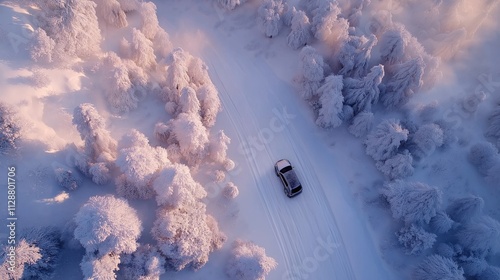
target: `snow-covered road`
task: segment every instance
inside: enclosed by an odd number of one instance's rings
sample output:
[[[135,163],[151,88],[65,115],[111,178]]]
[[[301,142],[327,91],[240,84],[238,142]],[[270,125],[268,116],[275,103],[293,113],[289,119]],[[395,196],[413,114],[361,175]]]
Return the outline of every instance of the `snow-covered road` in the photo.
[[[234,179],[241,189],[240,206],[240,218],[259,235],[254,238],[266,247],[266,253],[278,261],[279,267],[268,275],[270,279],[392,279],[385,266],[367,228],[367,221],[364,217],[336,166],[342,165],[345,158],[335,158],[336,151],[325,142],[324,133],[314,124],[310,110],[296,94],[291,84],[292,74],[297,66],[298,53],[287,48],[284,44],[285,37],[274,38],[272,42],[262,37],[249,21],[235,13],[220,21],[215,7],[192,8],[187,0],[182,3],[175,1],[175,7],[168,7],[170,16],[167,29],[177,44],[203,59],[207,63],[212,80],[219,90],[223,105],[223,111],[218,120],[218,124],[232,139],[230,155],[240,165],[241,171]],[[280,182],[274,173],[273,164],[281,158],[288,158],[295,167],[304,189],[303,193],[292,199],[285,196]],[[200,45],[192,44],[193,38],[184,41],[192,43],[182,45],[183,38],[176,37],[176,33],[181,34],[192,34],[200,39]],[[190,13],[189,19],[176,20],[175,14]]]

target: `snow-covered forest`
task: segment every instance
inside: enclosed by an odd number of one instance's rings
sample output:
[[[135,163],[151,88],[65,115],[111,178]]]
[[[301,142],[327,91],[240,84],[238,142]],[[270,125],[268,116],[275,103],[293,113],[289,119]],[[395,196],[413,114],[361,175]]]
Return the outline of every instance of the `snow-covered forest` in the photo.
[[[498,52],[500,6],[497,0],[396,1],[392,0],[154,0],[2,0],[0,4],[0,180],[5,183],[0,212],[5,224],[0,234],[0,279],[229,279],[248,280],[279,279],[447,279],[500,280],[500,76]],[[291,161],[303,186],[303,193],[291,199],[284,195],[280,180],[274,175],[274,163],[284,157]]]

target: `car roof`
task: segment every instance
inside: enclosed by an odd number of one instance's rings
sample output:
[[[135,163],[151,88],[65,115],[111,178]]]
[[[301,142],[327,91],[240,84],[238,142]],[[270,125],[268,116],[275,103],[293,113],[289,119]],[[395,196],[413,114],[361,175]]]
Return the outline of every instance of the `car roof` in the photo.
[[[283,174],[285,178],[289,185],[292,189],[297,187],[301,184],[300,183],[296,174],[294,170],[292,169]]]

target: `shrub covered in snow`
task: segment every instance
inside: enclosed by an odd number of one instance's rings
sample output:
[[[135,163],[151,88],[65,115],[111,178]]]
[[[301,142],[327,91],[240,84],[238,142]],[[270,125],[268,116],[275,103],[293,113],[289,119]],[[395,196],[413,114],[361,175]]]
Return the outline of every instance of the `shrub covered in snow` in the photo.
[[[414,270],[412,274],[412,279],[419,280],[439,280],[448,279],[461,280],[465,280],[465,277],[463,275],[464,271],[452,260],[448,258],[443,257],[439,255],[431,255],[419,264]]]
[[[110,254],[133,253],[137,248],[137,242],[142,230],[141,222],[138,217],[136,210],[129,206],[128,202],[124,199],[111,196],[92,196],[80,209],[75,216],[76,227],[74,231],[74,236],[82,245],[85,249],[88,255],[94,255],[98,258]]]
[[[365,142],[366,148],[366,153],[370,156],[377,161],[384,161],[396,155],[400,147],[408,138],[409,131],[401,126],[401,124],[397,121],[392,119],[388,119],[380,123],[367,137]]]
[[[220,248],[225,239],[225,235],[217,228],[215,221],[206,214],[206,206],[202,203],[197,201],[186,207],[172,208],[164,207],[157,210],[157,218],[152,229],[152,233],[153,237],[158,243],[159,250],[167,257],[167,265],[177,270],[181,270],[187,267],[197,270],[203,266],[208,260],[210,252]]]
[[[55,162],[52,165],[56,179],[60,186],[68,190],[73,190],[78,189],[82,182],[82,178],[71,168],[62,164]]]
[[[282,0],[264,0],[260,6],[258,10],[257,24],[261,30],[267,37],[271,38],[277,36],[283,24],[281,16],[284,11],[284,4]]]
[[[325,128],[332,127],[337,127],[341,125],[342,121],[342,114],[343,104],[344,98],[342,94],[343,82],[342,76],[329,75],[331,76],[326,77],[323,85],[316,91],[319,96],[319,102],[320,106],[318,117],[315,123],[320,126]]]
[[[418,224],[428,224],[431,218],[435,216],[441,205],[441,191],[434,187],[432,187],[423,183],[413,182],[406,182],[399,180],[386,183],[382,193],[390,204],[391,209],[394,218],[403,220],[408,224],[413,223]]]
[[[267,274],[277,266],[277,262],[272,258],[267,256],[264,248],[260,247],[253,243],[240,240],[238,240],[233,243],[233,247],[231,252],[231,256],[229,260],[226,264],[226,273],[231,279],[252,280],[264,280]]]
[[[140,199],[148,199],[154,196],[153,182],[163,168],[170,164],[169,160],[167,156],[167,151],[161,147],[151,147],[146,136],[136,130],[132,130],[131,132],[124,136],[120,143],[121,149],[120,149],[116,163],[122,173],[116,180],[117,190],[118,194],[127,198]]]
[[[237,197],[239,193],[238,187],[232,182],[228,182],[224,188],[223,191],[223,195],[228,199],[233,199]]]
[[[479,173],[485,176],[487,175],[489,170],[497,163],[500,163],[500,156],[498,155],[498,151],[495,146],[488,142],[481,142],[475,144],[471,147],[469,151],[468,158],[469,162],[477,169]]]
[[[436,240],[436,235],[432,233],[427,232],[421,227],[412,224],[403,228],[396,234],[400,243],[405,249],[406,254],[413,255],[417,255],[421,254],[425,250],[431,248]]]
[[[294,49],[298,49],[307,45],[311,39],[311,28],[310,24],[309,19],[305,12],[298,10],[293,16],[291,23],[291,31],[287,38],[288,45]]]
[[[500,223],[491,217],[484,216],[477,219],[475,219],[466,224],[457,232],[456,237],[461,245],[465,248],[480,255],[490,253],[494,254],[500,252]]]
[[[450,205],[448,206],[447,211],[450,217],[456,222],[465,223],[470,221],[474,218],[479,216],[482,212],[484,206],[484,202],[482,198],[476,196],[472,196],[465,197],[452,201]]]
[[[0,154],[5,155],[13,152],[18,149],[18,143],[21,136],[21,128],[18,122],[14,117],[14,113],[7,105],[0,101]]]

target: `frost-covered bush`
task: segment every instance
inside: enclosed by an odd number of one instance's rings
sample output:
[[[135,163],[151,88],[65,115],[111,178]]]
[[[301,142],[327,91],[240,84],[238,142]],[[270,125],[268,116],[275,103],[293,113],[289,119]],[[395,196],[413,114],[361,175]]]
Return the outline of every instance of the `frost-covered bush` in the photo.
[[[181,270],[188,267],[196,270],[204,266],[208,259],[211,252],[221,247],[221,242],[225,240],[224,234],[220,232],[214,220],[209,217],[206,213],[206,206],[202,203],[197,201],[187,207],[173,208],[164,207],[157,210],[157,218],[152,229],[153,238],[157,241],[159,249],[163,255],[167,257],[167,265],[177,270]]]
[[[321,55],[313,47],[307,46],[301,50],[299,54],[300,64],[300,73],[298,79],[299,84],[300,88],[300,93],[303,98],[307,100],[316,95],[319,88],[324,77],[324,70],[325,64]]]
[[[223,195],[228,199],[233,199],[237,197],[239,193],[238,187],[232,182],[228,182],[224,188],[223,191]]]
[[[429,224],[432,231],[438,234],[442,234],[447,232],[451,229],[454,224],[454,222],[445,212],[441,211],[438,211],[435,216],[431,219]]]
[[[416,93],[421,87],[423,83],[423,77],[425,64],[422,58],[419,57],[397,65],[389,76],[388,80],[385,84],[385,88],[381,95],[381,100],[384,105],[389,108],[397,108],[406,104],[412,95]]]
[[[378,65],[371,68],[370,72],[363,79],[347,78],[344,81],[344,87],[343,92],[345,99],[345,104],[350,105],[354,110],[355,115],[363,111],[371,111],[371,107],[378,102],[379,98],[380,91],[379,86],[381,83],[384,76],[384,69],[383,65]]]
[[[57,181],[60,186],[68,190],[73,190],[78,189],[82,182],[82,178],[71,168],[62,164],[55,162],[51,164]]]
[[[326,77],[323,85],[317,90],[317,94],[320,96],[319,99],[320,108],[316,122],[317,125],[325,128],[332,127],[337,127],[341,125],[342,121],[342,114],[343,104],[344,98],[342,94],[343,82],[343,77],[339,75],[331,75]]]
[[[448,258],[443,257],[439,255],[431,255],[419,264],[414,270],[412,274],[412,279],[419,280],[441,280],[446,279],[461,280],[465,280],[465,277],[463,275],[464,271],[452,260]]]
[[[309,19],[305,12],[298,10],[293,16],[291,23],[291,31],[287,38],[288,45],[294,49],[298,49],[305,46],[310,42],[311,38],[311,28],[310,24]]]
[[[396,155],[384,161],[378,161],[376,164],[377,169],[378,169],[391,180],[397,179],[401,179],[413,175],[414,169],[412,165],[413,163],[413,158],[411,154],[406,150],[404,152],[396,154]]]
[[[348,33],[349,23],[346,19],[341,17],[341,11],[337,1],[324,1],[319,3],[318,7],[313,12],[311,27],[311,30],[315,38],[325,43],[334,51],[338,49],[342,42],[348,39]]]
[[[452,219],[457,222],[461,223],[465,223],[470,221],[474,218],[479,216],[482,212],[484,206],[484,202],[482,198],[475,196],[470,196],[458,199],[451,202],[447,209],[447,212]]]
[[[161,147],[151,147],[146,136],[136,130],[132,130],[131,132],[124,136],[120,143],[121,149],[120,149],[116,163],[122,173],[116,180],[117,190],[118,194],[127,198],[140,199],[148,199],[154,196],[153,182],[163,168],[170,164],[169,160],[167,156],[167,151]]]
[[[54,44],[50,56],[47,54],[52,46],[52,41],[48,40],[41,32],[34,39],[39,41],[34,45],[39,47],[43,46],[43,51],[38,50],[34,50],[34,53],[42,54],[46,61],[50,57],[56,61],[63,61],[77,57],[84,58],[97,55],[100,51],[101,35],[96,14],[96,4],[89,0],[83,0],[79,1],[67,0],[56,1],[48,0],[39,0],[34,3],[39,9],[34,15],[39,24],[39,27],[44,30],[47,36],[53,40]]]
[[[350,126],[348,127],[348,131],[354,136],[359,138],[365,136],[372,129],[374,118],[374,116],[372,112],[368,112],[364,111],[356,115],[352,121]]]
[[[160,253],[156,247],[148,244],[139,246],[135,252],[131,254],[125,254],[121,256],[120,271],[120,276],[126,280],[160,280],[160,275],[165,272],[164,266],[165,262],[165,258]]]
[[[388,119],[380,123],[367,137],[365,141],[367,155],[371,156],[374,160],[379,161],[384,161],[396,155],[400,147],[408,138],[409,131],[401,126],[398,120]]]
[[[252,280],[264,280],[267,274],[277,266],[277,262],[272,258],[267,256],[264,248],[260,247],[252,242],[238,240],[233,243],[233,247],[231,252],[231,256],[229,260],[226,264],[226,273],[231,279]]]
[[[365,76],[367,72],[368,68],[368,61],[370,60],[372,48],[376,45],[377,41],[376,36],[372,34],[367,38],[363,36],[349,36],[348,40],[344,41],[340,49],[338,54],[338,58],[342,68],[340,69],[339,74],[347,77],[360,78]],[[374,75],[379,75],[377,70],[377,73]]]
[[[460,244],[465,248],[480,255],[490,253],[494,254],[500,252],[500,223],[491,217],[485,216],[473,220],[466,224],[456,233],[456,237]]]
[[[14,115],[14,112],[7,105],[0,101],[0,154],[5,155],[15,152],[18,148],[18,143],[20,139],[21,135],[21,128],[19,124]]]
[[[411,153],[421,158],[429,155],[433,153],[437,147],[442,146],[444,141],[444,135],[443,131],[440,126],[436,124],[430,123],[432,124],[425,124],[419,127],[417,131],[413,135],[411,138],[412,142],[415,144],[415,148]]]
[[[385,183],[382,193],[389,203],[394,218],[401,219],[408,224],[413,223],[418,225],[423,224],[428,224],[431,218],[435,216],[441,205],[441,191],[434,187],[418,182],[405,182],[401,180],[396,180],[396,181]]]
[[[427,232],[421,227],[420,227],[413,224],[409,226],[406,226],[396,233],[399,243],[404,247],[406,254],[411,255],[419,255],[425,250],[432,248],[437,236],[435,234]]]
[[[104,94],[112,110],[118,113],[128,112],[136,108],[137,108],[139,100],[146,92],[145,87],[147,83],[148,79],[143,69],[139,67],[131,60],[122,60],[115,52],[108,52],[104,57],[101,62],[97,71],[98,78],[100,81],[100,85],[104,90]]]
[[[282,0],[264,0],[258,9],[257,23],[262,32],[268,37],[271,38],[277,36],[283,24],[281,16],[283,14],[285,6]]]
[[[483,142],[477,143],[472,146],[469,151],[468,158],[469,162],[477,169],[479,173],[485,176],[487,175],[489,170],[497,163],[500,163],[500,158],[498,154],[498,151],[496,147],[490,143],[485,141]]]
[[[0,279],[41,279],[39,280],[53,279],[54,274],[54,270],[57,265],[59,257],[59,252],[62,245],[60,240],[61,234],[59,230],[54,227],[48,226],[46,227],[25,229],[20,232],[15,250],[15,261],[10,260],[8,247],[0,253]],[[13,264],[14,270],[9,269]]]
[[[228,145],[230,144],[231,140],[224,132],[223,130],[219,130],[215,136],[210,137],[210,141],[208,151],[209,149],[209,156],[212,161],[223,164],[228,160],[227,153]]]
[[[114,27],[121,28],[127,26],[127,21],[125,12],[122,9],[120,3],[116,0],[93,0],[96,4],[96,9],[97,17],[104,22],[109,25]]]
[[[74,232],[75,237],[85,249],[88,255],[94,255],[98,258],[111,254],[132,253],[137,249],[137,242],[142,230],[141,222],[138,217],[136,210],[131,207],[125,199],[108,196],[92,196],[80,209],[77,213],[74,218],[76,225]]]
[[[176,163],[170,167],[163,169],[153,183],[153,188],[156,193],[156,199],[158,206],[163,206],[171,208],[188,207],[197,201],[207,196],[207,193],[201,185],[192,178],[189,168],[185,165]]]

